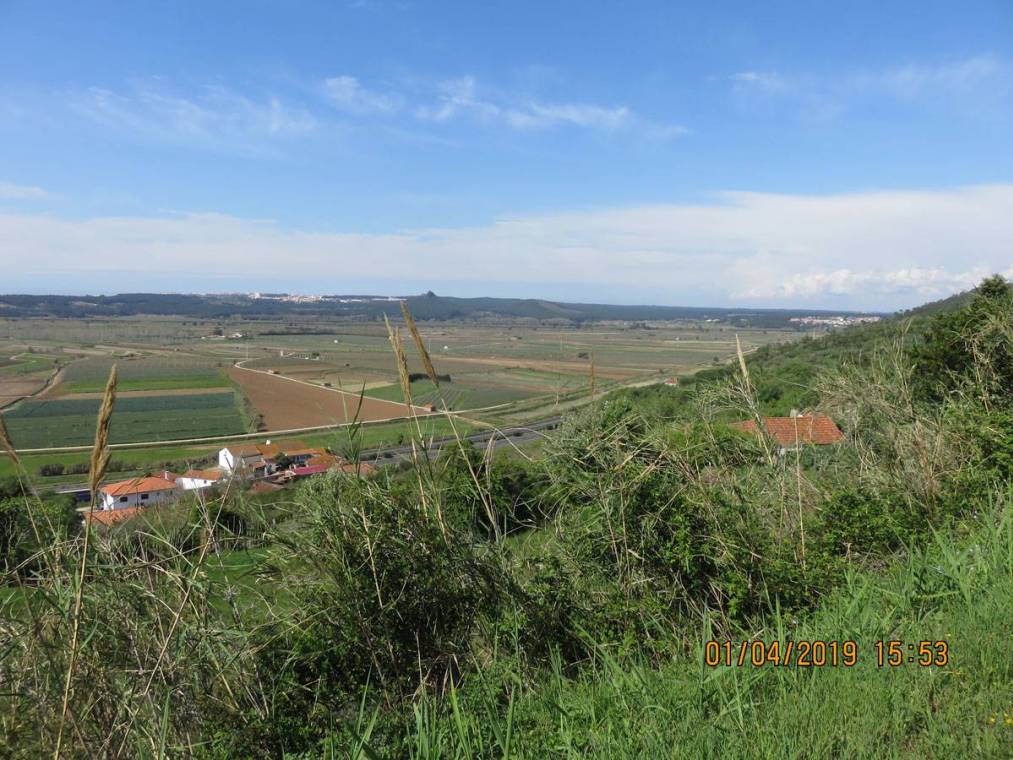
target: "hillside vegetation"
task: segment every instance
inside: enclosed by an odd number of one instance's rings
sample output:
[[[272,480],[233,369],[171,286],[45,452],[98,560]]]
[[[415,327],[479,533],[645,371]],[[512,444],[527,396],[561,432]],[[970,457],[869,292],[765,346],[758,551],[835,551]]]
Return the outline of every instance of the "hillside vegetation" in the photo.
[[[496,458],[463,445],[367,480],[333,475],[310,481],[285,499],[231,493],[149,513],[88,538],[60,502],[36,500],[27,481],[9,483],[0,519],[6,585],[0,621],[0,741],[13,757],[60,751],[80,757],[895,757],[1008,757],[1013,751],[1013,520],[1013,292],[994,277],[953,308],[754,353],[742,367],[712,370],[680,386],[623,391],[569,416],[533,459],[522,453]],[[854,640],[860,655],[855,667],[706,666],[702,655],[707,640]],[[829,413],[846,435],[836,446],[783,452],[768,438],[739,432],[726,423],[793,408]],[[877,667],[875,641],[947,641],[946,662]]]

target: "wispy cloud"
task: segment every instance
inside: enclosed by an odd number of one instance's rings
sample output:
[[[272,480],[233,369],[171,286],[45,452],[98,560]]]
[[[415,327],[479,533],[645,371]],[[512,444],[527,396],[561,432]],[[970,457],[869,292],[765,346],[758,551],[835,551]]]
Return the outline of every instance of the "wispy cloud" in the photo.
[[[70,97],[74,110],[97,123],[145,139],[168,142],[178,142],[219,149],[254,151],[265,149],[268,142],[275,139],[304,135],[316,129],[317,120],[304,108],[289,106],[273,95],[258,101],[219,85],[205,86],[194,95],[179,95],[159,80],[150,80],[121,91],[93,87]]]
[[[367,114],[372,113],[389,114],[399,110],[403,102],[401,96],[394,94],[383,94],[365,89],[355,77],[344,75],[326,79],[324,83],[324,89],[326,96],[332,104],[339,108],[355,114]]]
[[[782,76],[774,72],[762,71],[745,71],[732,74],[730,78],[736,85],[745,88],[752,88],[771,93],[780,93],[788,90],[788,84]]]
[[[502,125],[518,130],[535,130],[563,126],[609,131],[640,128],[656,137],[673,137],[685,135],[689,131],[680,125],[665,125],[654,123],[635,114],[632,109],[624,105],[604,106],[595,104],[547,101],[527,96],[512,96],[489,91],[481,92],[477,80],[472,75],[439,82],[435,101],[416,106],[415,113],[420,119],[435,122],[445,122],[459,118],[471,118],[487,124]]]
[[[937,65],[910,64],[871,74],[860,75],[855,78],[854,85],[859,88],[880,88],[905,98],[915,98],[927,95],[931,96],[963,93],[976,88],[1010,72],[1008,66],[1000,59],[991,55],[983,55]]]
[[[321,233],[217,214],[189,214],[163,218],[103,218],[75,220],[46,215],[0,215],[0,271],[15,272],[21,289],[45,289],[46,283],[96,281],[121,289],[139,289],[156,274],[161,289],[171,290],[191,270],[223,290],[234,289],[238,271],[244,282],[262,288],[279,283],[278,260],[297,260],[315,279],[288,286],[355,290],[357,283],[375,283],[386,276],[417,283],[420,290],[442,281],[472,282],[474,291],[506,282],[516,283],[517,292],[556,285],[562,292],[597,292],[612,300],[682,303],[736,303],[888,309],[909,306],[965,288],[993,270],[1013,274],[1013,184],[934,191],[889,191],[820,196],[736,192],[722,194],[709,203],[656,205],[576,213],[504,218],[484,226],[407,230],[383,234]]]
[[[555,103],[543,103],[532,100],[511,103],[506,99],[497,99],[489,95],[479,96],[476,79],[472,75],[441,82],[435,104],[417,107],[416,114],[423,119],[441,122],[460,117],[474,117],[484,121],[503,124],[516,129],[538,129],[562,124],[601,129],[615,129],[628,124],[632,115],[626,106],[608,107],[585,104]]]
[[[565,127],[612,132],[623,130],[636,130],[647,136],[665,139],[685,135],[689,131],[680,125],[658,123],[642,118],[626,105],[607,106],[588,103],[551,101],[531,96],[499,92],[494,88],[482,87],[474,76],[465,76],[439,81],[428,86],[417,82],[401,91],[380,91],[365,87],[355,76],[344,75],[324,80],[323,89],[329,102],[344,112],[364,117],[369,116],[388,117],[405,113],[428,124],[444,124],[468,120],[491,127],[504,127],[521,132]]]
[[[53,198],[53,194],[37,186],[29,186],[0,181],[0,199],[5,200],[27,200],[32,201],[47,200]]]
[[[729,76],[733,93],[745,103],[752,104],[758,99],[793,103],[804,116],[825,118],[836,116],[864,103],[890,101],[909,104],[922,103],[945,103],[949,107],[970,107],[975,109],[987,102],[1000,103],[1013,93],[1013,64],[994,55],[979,55],[968,58],[935,63],[910,63],[873,70],[855,70],[829,74],[749,70],[737,72]]]

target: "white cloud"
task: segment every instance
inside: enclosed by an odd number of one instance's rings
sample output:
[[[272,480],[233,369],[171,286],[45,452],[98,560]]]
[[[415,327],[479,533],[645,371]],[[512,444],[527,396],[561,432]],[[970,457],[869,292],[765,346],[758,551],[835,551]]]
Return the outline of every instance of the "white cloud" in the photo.
[[[328,99],[337,107],[355,114],[362,114],[375,113],[387,114],[395,112],[401,107],[402,101],[401,96],[380,94],[363,88],[357,79],[351,76],[339,76],[324,80],[324,90]]]
[[[772,72],[748,71],[744,71],[733,74],[730,79],[739,86],[754,88],[771,93],[779,93],[788,90],[788,84],[782,76]]]
[[[774,71],[741,71],[731,75],[732,91],[739,98],[751,104],[760,99],[776,102],[795,103],[805,116],[822,120],[833,117],[865,102],[880,102],[884,99],[906,104],[944,102],[950,107],[977,109],[986,103],[998,104],[1006,101],[1012,91],[1013,64],[994,55],[979,55],[963,59],[937,63],[913,63],[871,70],[855,70],[832,74],[797,73],[793,74]]]
[[[581,103],[547,102],[527,97],[513,97],[495,93],[480,93],[477,81],[472,75],[440,82],[435,102],[415,108],[417,118],[435,122],[444,122],[461,117],[471,117],[488,124],[501,124],[517,130],[533,130],[564,126],[610,131],[625,129],[636,129],[648,136],[665,139],[685,135],[689,131],[680,125],[659,124],[640,117],[625,105],[609,106]]]
[[[969,287],[990,271],[1013,273],[1013,184],[934,191],[895,191],[816,196],[739,192],[723,194],[710,203],[659,205],[501,219],[486,226],[408,230],[385,234],[337,234],[288,229],[279,224],[212,214],[195,214],[164,218],[102,218],[80,221],[41,215],[0,215],[0,267],[29,289],[42,290],[57,277],[74,282],[101,275],[108,288],[171,290],[196,272],[207,290],[236,290],[236,277],[265,289],[278,279],[277,261],[297,261],[310,286],[324,292],[354,292],[358,283],[395,279],[437,289],[442,282],[473,283],[475,291],[499,283],[516,283],[518,294],[553,283],[570,291],[605,293],[612,300],[682,303],[736,303],[893,309],[909,306]]]
[[[53,195],[41,187],[20,185],[13,183],[0,181],[0,200],[44,200],[51,199]]]
[[[152,80],[137,85],[123,92],[94,87],[70,97],[74,109],[91,120],[141,139],[163,142],[178,142],[216,149],[250,151],[266,149],[274,139],[305,135],[314,130],[317,124],[313,116],[303,109],[289,107],[273,96],[259,102],[219,85],[203,87],[196,96],[184,96],[174,93],[158,80]]]
[[[911,64],[887,70],[876,74],[856,78],[856,85],[874,88],[881,87],[905,98],[914,98],[924,95],[933,95],[964,92],[1000,76],[1007,67],[1000,59],[989,55],[982,55],[958,61],[937,65],[919,65]]]

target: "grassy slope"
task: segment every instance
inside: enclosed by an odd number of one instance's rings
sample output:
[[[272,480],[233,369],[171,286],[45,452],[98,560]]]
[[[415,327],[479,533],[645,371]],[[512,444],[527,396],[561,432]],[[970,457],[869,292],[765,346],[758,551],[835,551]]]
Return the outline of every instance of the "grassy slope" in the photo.
[[[506,700],[461,693],[456,709],[419,708],[418,756],[472,757],[501,755],[509,741],[511,754],[520,757],[777,757],[941,757],[1013,757],[1013,532],[1013,517],[1008,510],[992,513],[962,538],[939,535],[925,552],[916,551],[885,574],[857,573],[813,617],[799,621],[768,619],[758,633],[740,632],[735,638],[857,640],[861,659],[855,668],[704,668],[701,648],[659,669],[640,664],[620,664],[601,651],[596,666],[575,682],[555,674],[528,693]],[[950,642],[951,665],[925,668],[912,664],[882,668],[875,664],[875,640],[942,640]]]

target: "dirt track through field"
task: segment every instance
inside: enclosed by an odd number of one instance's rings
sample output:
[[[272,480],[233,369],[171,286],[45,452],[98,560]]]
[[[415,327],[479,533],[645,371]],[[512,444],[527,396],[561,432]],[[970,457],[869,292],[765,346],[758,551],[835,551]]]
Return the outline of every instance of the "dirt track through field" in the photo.
[[[226,370],[229,377],[237,383],[253,405],[263,417],[264,423],[269,429],[307,427],[352,422],[359,400],[358,395],[312,385],[299,380],[240,367],[231,367]],[[370,421],[400,418],[410,415],[410,410],[406,404],[366,397],[363,401],[359,420]],[[415,407],[415,413],[421,416],[430,413],[427,409]]]

